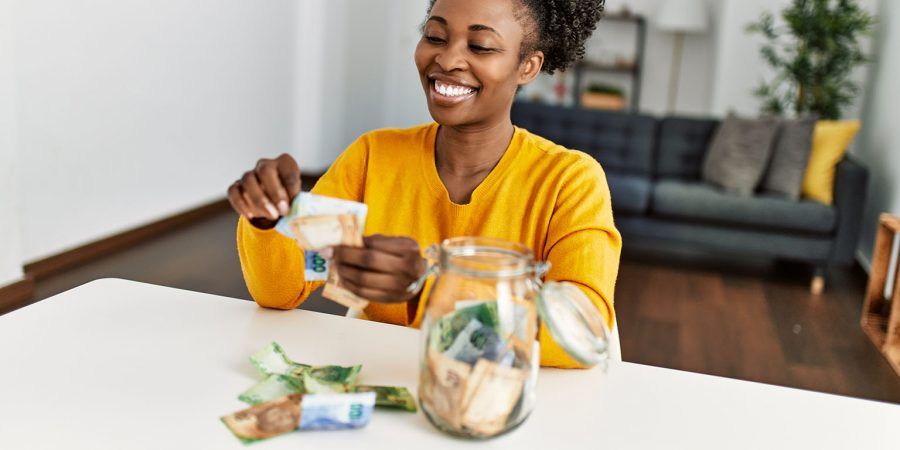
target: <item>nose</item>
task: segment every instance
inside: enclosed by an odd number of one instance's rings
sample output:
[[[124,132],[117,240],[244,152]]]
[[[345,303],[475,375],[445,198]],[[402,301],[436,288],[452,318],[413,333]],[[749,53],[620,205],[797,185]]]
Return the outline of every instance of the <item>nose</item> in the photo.
[[[467,45],[464,41],[443,47],[436,56],[434,61],[439,65],[444,72],[451,72],[455,70],[466,70],[469,64],[465,58],[465,50]]]

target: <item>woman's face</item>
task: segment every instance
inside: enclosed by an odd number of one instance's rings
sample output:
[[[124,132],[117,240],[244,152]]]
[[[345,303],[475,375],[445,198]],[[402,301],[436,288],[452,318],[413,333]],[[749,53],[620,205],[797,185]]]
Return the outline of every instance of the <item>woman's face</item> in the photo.
[[[423,35],[416,49],[415,60],[425,92],[430,113],[436,122],[446,126],[489,125],[508,118],[511,105],[518,87],[533,80],[539,72],[544,56],[539,52],[520,60],[520,53],[526,30],[515,14],[518,0],[437,0],[424,26]]]

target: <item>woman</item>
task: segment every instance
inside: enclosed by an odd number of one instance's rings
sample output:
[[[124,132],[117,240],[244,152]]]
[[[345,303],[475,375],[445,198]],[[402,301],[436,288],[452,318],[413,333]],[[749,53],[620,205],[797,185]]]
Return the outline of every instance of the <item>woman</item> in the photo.
[[[533,249],[536,257],[552,263],[547,279],[574,282],[585,292],[611,326],[614,320],[613,296],[622,238],[614,227],[609,192],[604,173],[597,162],[583,153],[568,150],[512,125],[509,112],[517,90],[545,72],[564,69],[584,54],[584,45],[602,14],[605,0],[432,0],[414,57],[434,123],[408,129],[388,129],[369,132],[350,145],[312,189],[313,193],[367,203],[369,209],[364,248],[338,247],[323,253],[348,289],[372,302],[363,313],[370,320],[419,327],[428,297],[409,293],[406,288],[423,274],[426,266],[419,249],[453,236],[486,236],[524,243]],[[278,218],[289,211],[290,202],[300,191],[300,169],[289,155],[263,160],[229,188],[229,200],[240,215],[237,234],[239,254],[249,291],[261,307],[296,309],[322,282],[305,282],[303,253],[295,242],[272,230]],[[540,333],[542,365],[578,367],[542,328]]]

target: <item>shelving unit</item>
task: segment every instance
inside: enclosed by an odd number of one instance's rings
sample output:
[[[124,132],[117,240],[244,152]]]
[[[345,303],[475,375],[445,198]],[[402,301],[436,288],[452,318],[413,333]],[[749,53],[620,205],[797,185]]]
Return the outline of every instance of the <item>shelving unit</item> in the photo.
[[[637,111],[640,105],[641,87],[643,72],[643,63],[646,43],[647,25],[646,18],[640,15],[610,15],[603,18],[600,22],[620,22],[633,24],[635,31],[635,39],[634,62],[633,66],[622,66],[596,63],[585,59],[574,66],[574,82],[572,92],[575,107],[581,107],[581,96],[584,90],[582,86],[586,72],[604,72],[631,75],[630,107],[632,111]]]

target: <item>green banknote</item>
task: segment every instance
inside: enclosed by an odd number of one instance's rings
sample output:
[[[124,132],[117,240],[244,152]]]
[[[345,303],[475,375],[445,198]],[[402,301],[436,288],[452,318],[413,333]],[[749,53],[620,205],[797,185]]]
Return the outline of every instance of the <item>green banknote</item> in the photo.
[[[251,405],[255,405],[271,401],[285,396],[290,394],[301,393],[305,393],[301,380],[287,375],[277,374],[270,374],[262,381],[253,386],[239,395],[238,399]]]
[[[438,319],[432,329],[432,342],[437,346],[437,350],[442,353],[450,348],[460,335],[473,327],[473,323],[477,323],[478,327],[485,327],[489,329],[498,330],[500,325],[496,302],[476,302],[471,305],[459,309]]]
[[[281,346],[277,342],[272,342],[249,357],[251,362],[264,377],[273,374],[291,375],[297,377],[304,369],[312,367],[311,366],[294,362],[286,354]]]
[[[379,386],[372,386],[360,385],[353,388],[353,392],[376,392],[376,400],[375,405],[378,407],[400,409],[411,412],[416,412],[417,410],[415,398],[412,395],[405,387]]]
[[[302,379],[305,390],[309,393],[321,394],[326,393],[343,393],[350,392],[356,383],[356,379],[362,368],[361,364],[349,367],[335,366],[328,366],[314,367],[307,369],[302,372]]]

